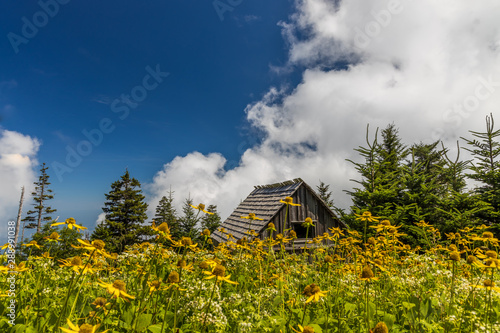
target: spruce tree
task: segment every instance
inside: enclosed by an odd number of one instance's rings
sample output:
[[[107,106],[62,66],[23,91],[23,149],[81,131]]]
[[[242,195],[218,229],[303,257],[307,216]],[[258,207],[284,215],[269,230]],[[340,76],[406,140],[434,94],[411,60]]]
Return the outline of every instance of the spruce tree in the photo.
[[[320,198],[326,203],[329,208],[333,208],[334,207],[334,203],[332,199],[331,200],[332,192],[328,190],[330,185],[326,184],[322,181],[320,179],[320,183],[317,187],[317,191]]]
[[[148,236],[152,235],[151,228],[143,224],[147,218],[146,212],[148,205],[144,201],[145,198],[140,187],[140,182],[134,178],[131,178],[128,169],[119,181],[112,183],[110,192],[106,195],[106,201],[102,209],[105,214],[105,221],[102,225],[97,227],[95,232],[91,236],[92,239],[100,239],[107,243],[106,247],[109,251],[119,253],[125,250],[125,246],[130,245],[144,241]]]
[[[221,218],[218,212],[217,211],[217,206],[215,205],[209,205],[207,209],[206,210],[211,213],[214,213],[212,214],[204,214],[201,220],[201,229],[203,230],[207,229],[212,233],[220,226],[221,222]]]
[[[168,196],[163,196],[160,201],[156,209],[156,214],[154,218],[157,226],[164,222],[168,224],[170,231],[171,235],[176,239],[180,236],[180,229],[178,219],[176,214],[176,210],[173,205],[173,191],[170,190]]]
[[[184,215],[179,219],[180,235],[186,237],[190,237],[194,239],[198,236],[199,232],[197,226],[197,225],[200,220],[199,216],[199,211],[195,211],[191,205],[193,205],[193,201],[191,198],[187,198],[184,203],[182,210]]]
[[[477,216],[493,226],[497,236],[500,236],[500,143],[498,139],[500,138],[500,130],[494,130],[494,120],[492,114],[486,117],[486,132],[481,132],[469,131],[474,138],[472,140],[463,138],[470,148],[464,148],[469,151],[474,158],[469,169],[473,172],[467,176],[480,184],[475,190],[482,200],[490,205],[492,209],[480,211]]]
[[[351,209],[352,213],[360,214],[364,211],[370,211],[373,215],[388,219],[395,223],[399,223],[405,210],[400,208],[403,188],[402,181],[402,169],[401,162],[407,153],[406,147],[402,145],[395,129],[394,125],[390,125],[382,132],[383,140],[382,144],[378,142],[378,129],[376,130],[374,139],[370,143],[369,136],[369,128],[367,125],[367,130],[366,139],[367,147],[360,147],[355,150],[364,158],[364,162],[358,162],[348,161],[354,164],[356,169],[361,176],[361,180],[352,180],[362,186],[346,192],[351,195],[353,202]],[[351,214],[350,218],[345,215],[346,222],[358,229],[362,227]]]
[[[27,211],[27,216],[22,220],[24,223],[29,222],[24,228],[30,229],[37,228],[37,233],[40,233],[42,229],[42,221],[47,222],[53,220],[51,216],[52,213],[56,212],[56,210],[47,205],[46,201],[52,199],[53,199],[52,190],[47,187],[51,184],[49,181],[49,176],[46,172],[48,168],[43,162],[40,170],[41,174],[37,182],[34,182],[35,188],[32,194],[34,202],[34,210]]]

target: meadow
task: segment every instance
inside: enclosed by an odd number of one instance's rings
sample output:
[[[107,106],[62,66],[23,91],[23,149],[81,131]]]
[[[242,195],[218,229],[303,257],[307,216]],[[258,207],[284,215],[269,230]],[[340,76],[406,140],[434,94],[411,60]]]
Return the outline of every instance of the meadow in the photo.
[[[236,241],[226,232],[227,242],[213,246],[208,229],[202,233],[197,243],[186,237],[172,239],[167,223],[152,226],[157,235],[154,241],[134,245],[121,254],[108,254],[104,241],[78,239],[81,255],[65,259],[51,258],[51,246],[57,246],[58,234],[53,232],[42,256],[32,256],[12,267],[6,266],[8,256],[2,255],[0,294],[1,332],[74,332],[85,333],[116,332],[277,332],[353,332],[392,333],[403,332],[500,332],[499,288],[494,285],[499,278],[498,241],[485,226],[469,227],[443,236],[427,221],[414,222],[426,245],[413,248],[401,241],[404,234],[387,220],[381,220],[366,212],[357,218],[365,224],[365,233],[332,227],[329,233],[308,240],[304,248],[289,252],[283,249],[294,244],[293,232],[278,235],[271,224],[265,231],[261,240],[253,230],[248,230],[248,238]],[[10,271],[16,271],[15,325],[9,324],[9,299],[8,295]],[[39,247],[35,241],[22,246],[30,248]],[[67,227],[74,227],[74,220],[67,219]],[[375,237],[367,237],[366,230],[371,230]]]

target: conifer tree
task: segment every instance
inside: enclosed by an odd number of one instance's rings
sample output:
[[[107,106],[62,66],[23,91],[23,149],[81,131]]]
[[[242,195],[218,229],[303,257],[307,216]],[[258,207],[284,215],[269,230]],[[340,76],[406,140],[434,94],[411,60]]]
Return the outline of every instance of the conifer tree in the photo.
[[[207,229],[212,233],[220,226],[221,222],[221,218],[218,212],[217,211],[217,206],[215,205],[209,205],[207,209],[208,213],[209,212],[214,214],[204,214],[202,218],[201,219],[201,229],[203,230]]]
[[[134,178],[131,178],[128,169],[119,181],[112,183],[110,192],[106,195],[106,201],[102,209],[105,214],[105,220],[102,225],[97,227],[95,232],[91,236],[92,239],[101,239],[107,244],[106,247],[109,251],[119,253],[125,250],[125,246],[144,241],[146,237],[152,235],[151,228],[143,224],[147,218],[146,212],[148,205],[144,201],[145,198],[140,187],[140,182]]]
[[[184,215],[179,219],[180,235],[186,237],[190,237],[194,239],[198,236],[199,232],[197,226],[197,225],[200,220],[199,216],[199,211],[195,211],[192,206],[194,201],[190,198],[187,198],[184,203],[182,210]]]
[[[471,152],[474,159],[469,169],[473,172],[467,176],[481,184],[475,190],[482,200],[490,205],[492,209],[478,213],[478,217],[493,225],[498,237],[500,234],[500,144],[499,140],[500,136],[500,130],[494,130],[494,120],[492,114],[486,117],[486,132],[481,132],[469,131],[474,138],[472,140],[463,138],[470,147],[465,149]]]
[[[326,203],[329,208],[333,208],[334,206],[334,201],[331,199],[332,193],[329,189],[330,184],[325,184],[324,182],[320,180],[320,184],[317,187],[317,191],[319,195],[320,198]]]
[[[352,180],[362,186],[359,188],[354,188],[353,191],[347,191],[351,196],[353,201],[352,212],[359,214],[365,211],[370,211],[373,215],[389,219],[394,223],[400,222],[405,208],[401,209],[403,185],[402,184],[402,169],[401,162],[407,153],[406,147],[402,145],[394,125],[390,125],[382,132],[383,140],[382,144],[378,142],[378,129],[376,130],[374,139],[370,143],[369,136],[369,128],[367,125],[366,139],[367,147],[360,147],[356,149],[364,159],[364,162],[358,162],[348,161],[354,164],[356,169],[361,176],[361,180]],[[345,217],[347,222],[357,229],[361,226],[352,218]]]
[[[35,188],[32,194],[34,202],[34,210],[27,211],[27,216],[22,220],[24,223],[29,222],[24,228],[30,229],[37,228],[37,233],[40,233],[42,229],[42,221],[47,222],[53,220],[51,216],[52,213],[56,212],[56,210],[47,205],[46,201],[52,199],[53,199],[52,190],[47,187],[51,184],[49,181],[49,176],[46,172],[48,168],[43,163],[40,170],[41,174],[37,182],[34,182]]]
[[[180,235],[180,229],[175,207],[173,205],[173,191],[170,190],[168,196],[163,196],[160,201],[156,209],[156,214],[154,218],[156,225],[163,223],[167,223],[169,227],[171,235],[175,238],[178,238]]]

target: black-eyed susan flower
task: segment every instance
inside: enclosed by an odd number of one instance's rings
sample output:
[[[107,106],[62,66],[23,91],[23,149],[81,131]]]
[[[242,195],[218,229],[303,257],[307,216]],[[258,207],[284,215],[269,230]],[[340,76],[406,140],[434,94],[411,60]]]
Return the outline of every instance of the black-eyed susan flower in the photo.
[[[35,256],[34,259],[53,259],[53,257],[50,257],[50,256],[49,252],[44,252],[41,256],[37,257],[39,256]]]
[[[423,228],[430,227],[432,226],[423,220],[418,221],[420,222],[415,222],[415,223],[417,226]]]
[[[12,272],[16,272],[18,273],[23,272],[29,270],[29,269],[30,268],[26,267],[26,262],[22,262],[18,264],[12,264],[12,263],[6,266],[0,266],[5,273]]]
[[[371,212],[367,211],[366,211],[361,214],[362,215],[355,214],[353,215],[357,216],[356,220],[359,220],[363,222],[377,222],[379,218],[380,217],[372,216]]]
[[[148,282],[148,284],[150,288],[150,293],[164,289],[166,289],[166,286],[162,286],[162,282],[161,279],[157,279],[159,280],[153,280],[155,281]]]
[[[172,240],[173,246],[178,247],[185,247],[189,248],[194,251],[198,244],[197,243],[193,243],[192,239],[189,237],[183,237],[178,241]]]
[[[171,271],[167,277],[168,287],[166,287],[167,290],[171,288],[176,289],[180,291],[184,291],[187,289],[181,289],[179,284],[180,282],[180,278],[179,273],[175,271]]]
[[[88,324],[82,324],[81,326],[75,325],[68,319],[67,318],[67,323],[70,328],[70,329],[59,327],[63,332],[68,333],[95,333],[97,329],[98,329],[100,325],[95,325],[95,326]],[[104,333],[108,331],[107,329],[106,331],[100,333]]]
[[[344,236],[343,230],[339,227],[331,227],[333,228],[329,228],[329,229],[331,233],[333,238],[336,239],[340,238],[340,236]]]
[[[61,239],[60,240],[60,236],[57,232],[53,232],[47,237],[45,237],[43,238],[50,242],[56,242],[56,243],[60,241]]]
[[[487,290],[495,290],[496,292],[500,292],[500,288],[495,286],[495,283],[492,281],[488,279],[483,281],[483,285],[472,285],[472,287],[477,288],[483,289],[483,288]]]
[[[294,332],[301,333],[315,333],[315,331],[313,327],[309,326],[304,326],[304,327],[299,324],[298,326],[299,330],[295,330],[292,326],[291,328]]]
[[[38,249],[42,248],[40,247],[42,246],[38,245],[37,241],[34,240],[26,244],[24,244],[22,245],[26,247],[30,247],[32,246]]]
[[[372,329],[370,329],[369,333],[389,333],[387,325],[383,322],[380,322],[376,324],[376,326]]]
[[[171,240],[171,236],[170,229],[167,223],[165,222],[162,223],[158,226],[156,226],[154,221],[153,220],[152,229],[157,232],[163,237],[169,240]]]
[[[93,271],[92,267],[87,263],[88,264],[83,264],[83,262],[80,256],[76,256],[70,259],[63,259],[58,261],[62,263],[63,264],[59,266],[62,267],[70,267],[77,273],[79,273],[82,268],[83,270],[82,274],[86,274],[88,272],[92,273]]]
[[[302,226],[306,228],[313,227],[314,227],[314,223],[312,219],[309,217],[308,216],[302,224]]]
[[[197,205],[199,206],[189,205],[192,207],[197,210],[201,211],[207,214],[213,215],[215,213],[211,212],[205,210],[205,205],[201,203],[199,204]]]
[[[280,199],[280,202],[290,206],[301,206],[301,204],[297,204],[293,203],[293,198],[291,197],[285,197],[285,199]]]
[[[268,224],[267,229],[269,231],[276,231],[276,229],[275,224],[271,222],[271,223]]]
[[[103,308],[110,304],[111,303],[108,303],[106,298],[102,297],[97,297],[91,304],[95,306],[97,308],[95,309],[102,308]]]
[[[314,284],[308,285],[306,286],[303,292],[304,295],[308,298],[305,303],[308,303],[312,301],[316,302],[320,300],[320,298],[326,296],[327,291],[321,291],[319,286],[313,283]]]
[[[76,224],[76,223],[75,219],[71,217],[71,218],[66,219],[65,222],[58,222],[51,224],[51,226],[66,225],[69,229],[73,229],[74,228],[78,231],[83,230],[88,228]]]
[[[367,265],[363,267],[362,273],[360,277],[360,280],[367,281],[375,281],[379,279],[375,277],[374,278],[374,274],[370,267],[370,266]]]
[[[114,298],[121,298],[126,299],[128,298],[133,299],[136,297],[129,295],[126,291],[126,285],[124,281],[116,279],[112,284],[106,283],[100,280],[98,280],[98,285],[107,289],[107,292],[112,295],[113,295]]]
[[[207,271],[203,271],[203,273],[209,275],[204,279],[209,279],[216,278],[216,282],[226,282],[232,284],[237,284],[239,283],[230,280],[230,274],[226,276],[225,275],[226,268],[223,266],[219,264],[217,264],[212,270],[211,272]]]
[[[453,261],[460,261],[460,253],[457,251],[452,251],[449,256],[449,259]]]
[[[253,213],[249,213],[248,216],[241,216],[241,218],[253,220],[263,220],[263,219],[258,217]]]

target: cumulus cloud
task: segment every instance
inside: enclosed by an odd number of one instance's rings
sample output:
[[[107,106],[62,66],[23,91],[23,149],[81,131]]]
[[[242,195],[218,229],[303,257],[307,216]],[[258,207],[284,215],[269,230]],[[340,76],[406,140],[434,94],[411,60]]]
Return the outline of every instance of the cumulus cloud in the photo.
[[[493,0],[474,3],[464,0],[422,1],[400,0],[359,0],[345,1],[321,0],[297,0],[295,14],[286,22],[280,23],[289,51],[289,68],[304,68],[301,82],[294,89],[285,91],[271,88],[262,99],[248,106],[245,110],[248,122],[263,133],[264,139],[257,145],[246,150],[236,168],[224,172],[225,158],[219,154],[203,155],[195,152],[183,157],[177,157],[159,172],[150,186],[153,208],[171,186],[180,201],[189,194],[197,201],[217,204],[225,218],[252,189],[253,185],[270,183],[300,177],[314,186],[320,179],[332,185],[336,203],[346,208],[350,203],[349,198],[341,191],[352,188],[351,178],[357,178],[353,167],[346,159],[359,159],[353,149],[364,144],[367,124],[382,128],[394,122],[406,144],[421,142],[429,143],[439,139],[452,149],[460,136],[468,136],[468,130],[483,131],[485,115],[497,113],[500,102],[500,26],[498,22],[500,4]]]
[[[2,221],[0,231],[3,242],[7,239],[6,233],[8,220],[16,220],[22,185],[25,186],[25,201],[28,197],[33,183],[36,179],[36,174],[33,169],[38,164],[36,157],[40,144],[37,139],[17,132],[0,129],[0,221]]]

